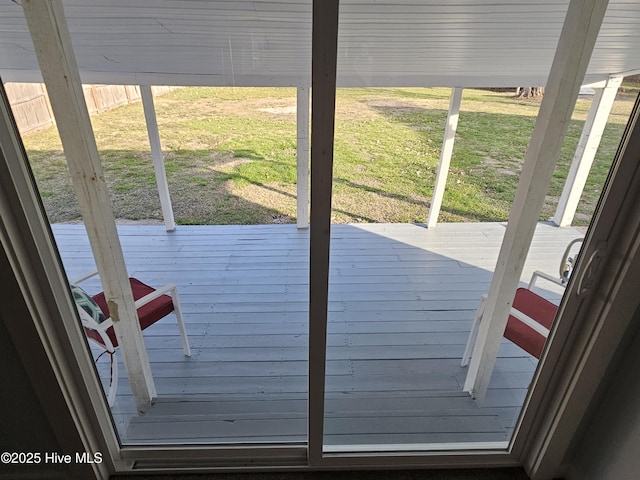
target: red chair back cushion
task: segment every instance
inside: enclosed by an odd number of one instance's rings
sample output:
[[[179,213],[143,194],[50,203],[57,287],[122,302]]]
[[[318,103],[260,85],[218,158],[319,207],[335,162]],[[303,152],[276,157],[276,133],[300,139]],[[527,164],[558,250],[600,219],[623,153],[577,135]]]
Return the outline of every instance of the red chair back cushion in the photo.
[[[137,310],[139,318],[141,330],[145,329],[170,313],[175,309],[170,295],[162,295],[161,296],[145,305],[142,306]],[[134,278],[129,279],[134,299],[138,300],[146,295],[156,290]],[[110,312],[103,292],[92,297],[97,304],[98,304],[107,318],[110,318]],[[118,343],[113,327],[109,327],[106,332],[114,346],[117,347]],[[103,344],[102,340],[97,332],[85,328],[87,335],[98,342]]]
[[[525,288],[518,288],[513,304],[514,308],[530,317],[548,329],[550,329],[554,320],[558,307],[552,303],[533,292]],[[504,335],[508,339],[522,348],[530,354],[539,359],[547,339],[531,328],[510,315],[507,324]]]

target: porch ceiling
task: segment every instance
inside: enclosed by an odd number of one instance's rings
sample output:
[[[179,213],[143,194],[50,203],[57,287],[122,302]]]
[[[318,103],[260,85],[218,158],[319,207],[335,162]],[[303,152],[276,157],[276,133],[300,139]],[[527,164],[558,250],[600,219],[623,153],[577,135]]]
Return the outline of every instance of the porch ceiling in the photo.
[[[247,1],[120,0],[105,2],[95,0],[63,0],[83,83],[245,86],[288,86],[309,84],[310,79],[311,51],[311,0]],[[528,0],[465,1],[419,0],[389,0],[381,1],[343,0],[341,4],[338,62],[338,84],[342,86],[459,86],[463,87],[545,85],[568,4],[567,0],[539,2]],[[640,69],[640,4],[631,0],[612,0],[609,5],[585,80],[585,84],[602,81],[612,74],[624,74]],[[20,2],[5,0],[0,3],[0,74],[4,81],[28,82],[42,79]]]

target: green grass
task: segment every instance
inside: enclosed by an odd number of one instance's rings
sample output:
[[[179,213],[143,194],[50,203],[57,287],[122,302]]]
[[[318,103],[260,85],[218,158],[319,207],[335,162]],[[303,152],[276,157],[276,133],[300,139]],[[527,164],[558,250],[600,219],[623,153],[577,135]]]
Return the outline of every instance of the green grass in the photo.
[[[295,89],[221,88],[184,88],[156,98],[156,107],[169,184],[176,218],[181,224],[245,224],[295,221],[296,169]],[[438,165],[449,100],[450,89],[348,89],[338,90],[334,171],[333,222],[422,222],[426,220]],[[441,221],[506,221],[540,101],[515,100],[512,93],[467,89],[464,94],[452,161],[440,217]],[[161,214],[141,104],[133,104],[94,116],[92,121],[116,217],[128,219],[161,219]],[[52,128],[23,138],[50,222],[60,222],[80,218],[56,129]],[[616,101],[578,210],[576,224],[588,223],[601,191],[638,89],[627,86]],[[540,219],[552,216],[589,107],[589,99],[579,99]]]

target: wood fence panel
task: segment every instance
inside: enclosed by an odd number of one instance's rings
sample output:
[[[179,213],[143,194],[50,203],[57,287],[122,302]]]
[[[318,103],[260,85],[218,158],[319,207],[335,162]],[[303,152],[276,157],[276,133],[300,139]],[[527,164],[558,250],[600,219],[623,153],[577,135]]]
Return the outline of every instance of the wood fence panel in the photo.
[[[83,91],[88,110],[90,114],[98,113],[98,109],[93,92],[93,85],[83,85]]]
[[[49,127],[54,123],[52,114],[50,109],[46,92],[42,84],[27,84],[7,83],[5,86],[17,125],[20,132],[34,131]]]
[[[154,95],[162,95],[170,92],[181,87],[169,86],[152,86],[152,91]]]
[[[92,90],[98,111],[99,113],[121,105],[127,104],[128,100],[126,90],[124,86],[108,85],[92,85]]]
[[[135,85],[126,85],[125,88],[126,93],[129,103],[133,103],[136,102],[141,101],[141,95],[139,86]]]
[[[6,83],[5,86],[10,104],[20,132],[22,134],[43,129],[55,124],[55,120],[52,113],[46,89],[43,84],[23,83]],[[83,91],[88,110],[90,114],[100,113],[122,105],[141,101],[140,87],[136,86],[102,85],[83,85]],[[159,86],[153,88],[154,95],[159,95],[173,91],[177,87]]]

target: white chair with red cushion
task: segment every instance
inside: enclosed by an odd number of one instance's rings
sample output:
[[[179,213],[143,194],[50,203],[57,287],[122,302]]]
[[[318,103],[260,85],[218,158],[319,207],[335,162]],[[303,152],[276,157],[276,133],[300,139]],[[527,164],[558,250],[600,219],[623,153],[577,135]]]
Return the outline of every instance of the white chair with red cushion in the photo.
[[[95,271],[79,278],[71,283],[71,290],[79,312],[83,327],[88,338],[103,351],[96,359],[106,353],[110,355],[110,385],[107,397],[109,405],[113,406],[117,390],[118,374],[118,364],[115,355],[118,344],[108,306],[103,292],[91,296],[76,284],[95,276],[99,272]],[[167,285],[156,290],[135,278],[129,278],[129,280],[142,331],[166,316],[175,311],[184,351],[186,356],[191,356],[189,343],[178,297],[176,285]]]
[[[560,264],[559,277],[555,277],[540,271],[535,271],[527,288],[522,287],[517,289],[504,333],[504,337],[511,341],[536,358],[540,358],[556,314],[558,306],[535,293],[533,289],[538,278],[542,278],[561,286],[565,287],[574,265],[574,257],[570,257],[573,247],[582,242],[584,238],[578,238],[571,241],[566,248]],[[475,344],[486,301],[488,295],[483,295],[478,306],[462,359],[461,366],[468,366]]]

